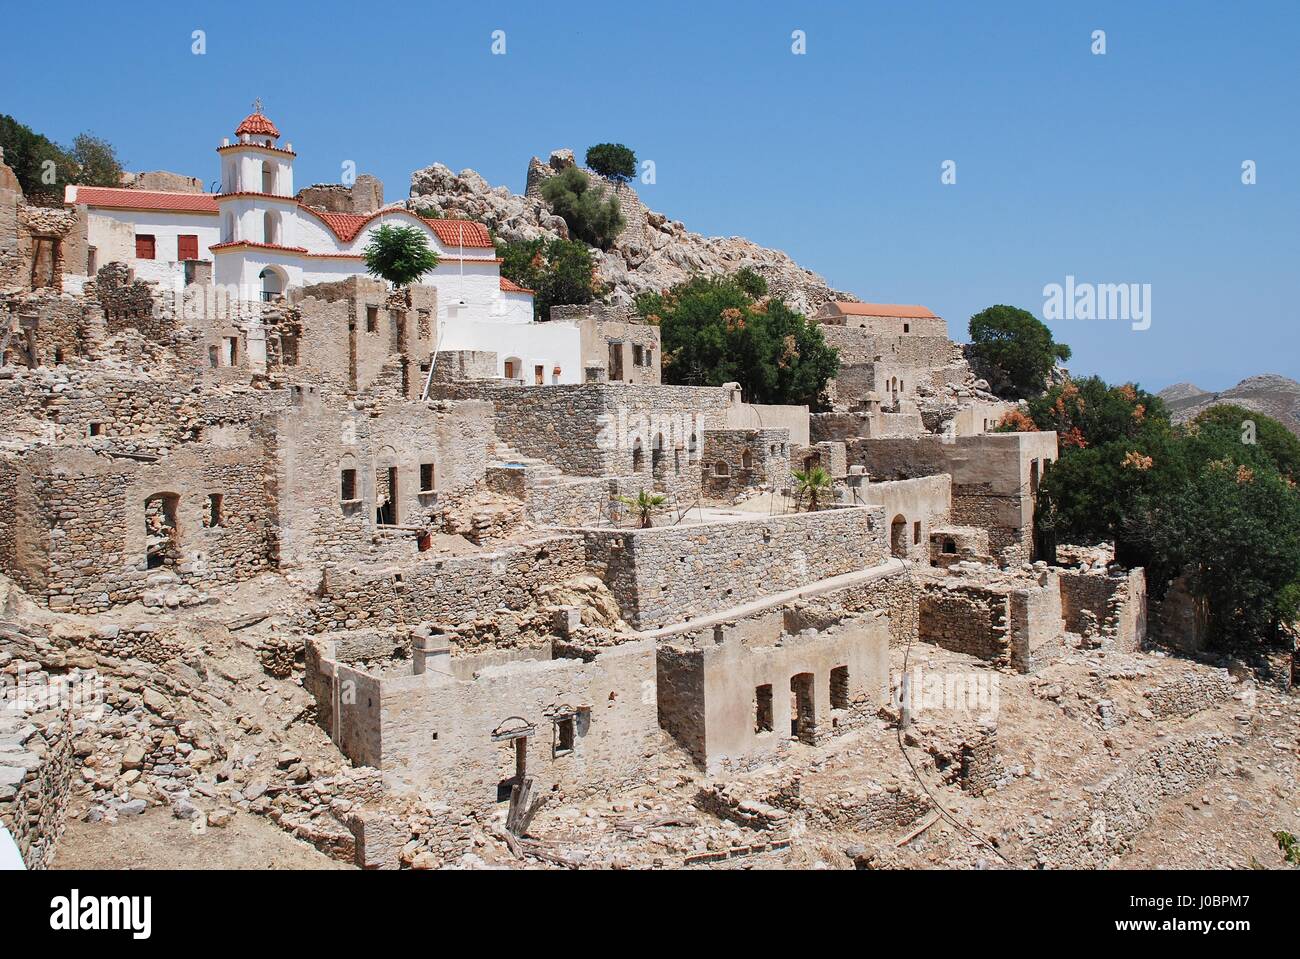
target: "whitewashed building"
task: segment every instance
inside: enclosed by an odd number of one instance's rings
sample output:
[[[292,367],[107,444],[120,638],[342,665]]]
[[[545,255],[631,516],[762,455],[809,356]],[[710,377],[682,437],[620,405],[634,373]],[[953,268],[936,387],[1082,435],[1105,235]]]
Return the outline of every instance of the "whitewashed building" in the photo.
[[[211,261],[213,282],[242,299],[274,300],[290,289],[366,273],[363,253],[373,231],[383,224],[413,226],[421,230],[440,259],[437,268],[420,281],[438,289],[438,350],[495,351],[501,376],[522,377],[521,370],[545,369],[547,383],[582,382],[580,332],[573,321],[533,322],[533,294],[503,277],[491,237],[483,224],[468,220],[426,219],[396,205],[365,214],[323,212],[301,203],[294,194],[293,167],[296,154],[271,120],[258,110],[244,119],[216,150],[220,158],[220,191],[214,194],[68,186],[65,204],[85,208],[89,248],[87,275],[110,260],[127,262],[141,279],[183,285],[187,261]]]

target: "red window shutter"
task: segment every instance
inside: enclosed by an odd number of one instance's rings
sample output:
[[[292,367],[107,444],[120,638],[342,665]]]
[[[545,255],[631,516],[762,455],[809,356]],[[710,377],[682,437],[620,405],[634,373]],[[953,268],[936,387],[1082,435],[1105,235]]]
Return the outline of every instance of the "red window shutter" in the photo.
[[[197,235],[178,235],[178,260],[198,260],[198,239]]]
[[[139,259],[155,259],[155,239],[153,235],[136,235],[135,239],[136,249],[135,257]]]

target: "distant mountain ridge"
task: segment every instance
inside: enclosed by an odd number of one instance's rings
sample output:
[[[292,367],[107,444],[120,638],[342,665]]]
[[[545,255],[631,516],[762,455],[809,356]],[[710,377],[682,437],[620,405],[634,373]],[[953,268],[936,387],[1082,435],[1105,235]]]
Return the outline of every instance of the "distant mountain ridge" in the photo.
[[[1264,374],[1246,378],[1231,388],[1220,392],[1206,391],[1192,383],[1182,382],[1167,387],[1157,394],[1165,401],[1175,424],[1189,421],[1206,409],[1219,404],[1233,404],[1265,414],[1278,420],[1300,437],[1300,382],[1278,374]]]

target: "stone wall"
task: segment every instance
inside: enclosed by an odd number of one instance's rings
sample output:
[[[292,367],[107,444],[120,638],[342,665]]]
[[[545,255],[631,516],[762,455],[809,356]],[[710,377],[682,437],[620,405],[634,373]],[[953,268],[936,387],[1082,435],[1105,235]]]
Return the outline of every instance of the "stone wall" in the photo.
[[[74,762],[71,742],[72,716],[68,709],[44,709],[31,715],[9,701],[12,690],[0,683],[0,753],[0,821],[12,835],[28,869],[43,869],[50,866],[65,826]]]
[[[351,186],[333,183],[315,184],[297,191],[296,197],[303,205],[327,212],[362,214],[369,214],[381,208],[384,204],[383,182],[368,174],[359,174]]]
[[[784,429],[768,430],[706,430],[704,437],[704,453],[701,464],[703,493],[706,498],[732,501],[741,491],[761,487],[776,490],[789,487],[791,480],[789,433]]]
[[[695,638],[693,645],[667,644],[660,647],[657,670],[660,689],[659,721],[709,774],[742,771],[785,751],[792,737],[812,746],[864,724],[887,699],[889,630],[883,615],[870,614],[837,624],[824,631],[782,636],[779,616],[766,636],[754,636],[752,630],[718,627],[712,638]]]
[[[321,583],[319,603],[303,617],[302,625],[313,633],[387,624],[431,622],[454,625],[497,614],[503,609],[522,610],[536,604],[542,587],[582,575],[585,571],[581,538],[574,536],[551,536],[526,545],[508,547],[497,551],[427,560],[403,565],[399,569],[328,570]],[[502,637],[503,645],[509,645],[509,637]]]
[[[725,388],[592,383],[575,385],[507,386],[478,382],[439,384],[434,394],[455,399],[483,399],[494,403],[496,436],[525,455],[538,458],[574,476],[623,476],[652,470],[651,453],[657,436],[663,434],[665,452],[679,451],[683,455],[668,457],[668,463],[698,481],[698,474],[687,466],[698,461],[700,454],[690,455],[690,434],[695,433],[700,444],[704,428],[726,428],[727,411],[733,401],[733,392]]]
[[[875,479],[903,479],[947,473],[952,476],[952,507],[950,519],[953,524],[981,527],[989,531],[990,549],[1002,562],[1010,564],[1033,559],[1033,513],[1038,481],[1057,456],[1057,438],[1055,432],[986,434],[955,438],[955,442],[938,436],[852,440],[847,443],[848,464],[861,466]]]
[[[625,621],[639,628],[649,628],[700,616],[843,573],[877,565],[885,555],[880,508],[858,507],[730,521],[648,529],[581,529],[589,568],[604,580],[620,603]]]
[[[487,468],[489,443],[493,440],[491,407],[481,402],[421,402],[394,400],[367,410],[303,387],[294,393],[294,403],[275,416],[275,487],[280,491],[277,555],[282,566],[349,560],[365,555],[378,527],[378,506],[385,501],[393,504],[388,524],[406,531],[407,555],[416,553],[415,529],[436,527],[442,498],[482,483]],[[348,470],[355,479],[351,499],[344,498],[343,475]],[[428,471],[421,466],[432,468],[432,488],[422,490]],[[390,477],[396,480],[395,500]]]
[[[918,631],[919,640],[989,661],[994,665],[1026,671],[1037,667],[1062,636],[1060,589],[1054,578],[1046,584],[985,584],[962,580],[940,580],[925,583],[920,597]]]
[[[153,571],[174,576],[180,583],[198,589],[236,582],[270,568],[274,506],[267,494],[266,437],[248,431],[231,445],[192,444],[154,461],[98,456],[88,449],[66,448],[30,453],[27,462],[33,508],[18,516],[19,553],[25,540],[44,574],[39,595],[55,610],[91,613],[142,597],[152,569],[145,559],[163,537],[171,540],[157,555],[165,557]],[[173,533],[160,537],[158,529],[149,530],[150,502],[163,503],[174,518]],[[37,577],[25,576],[21,556],[14,569],[32,586]],[[213,496],[219,497],[217,521],[213,523]]]
[[[656,721],[654,644],[645,640],[604,651],[589,662],[571,659],[518,661],[482,668],[466,681],[440,674],[374,675],[331,661],[328,647],[316,658],[322,677],[310,686],[343,705],[331,731],[336,743],[355,762],[380,768],[387,787],[402,794],[436,790],[439,800],[461,810],[490,811],[507,798],[516,771],[514,740],[493,740],[494,731],[522,720],[534,728],[527,740],[527,771],[537,795],[556,789],[573,797],[640,781],[663,745]]]
[[[1145,572],[1141,568],[1130,570],[1114,567],[1104,570],[1063,569],[1059,571],[1065,629],[1082,635],[1087,627],[1083,612],[1090,613],[1105,639],[1118,650],[1132,652],[1140,650],[1146,641],[1147,625]]]
[[[1120,770],[1087,789],[1092,798],[1086,807],[1036,842],[1033,850],[1040,868],[1105,869],[1153,819],[1166,803],[1183,796],[1214,777],[1219,767],[1218,752],[1227,741],[1224,737],[1206,733],[1173,738],[1144,752]]]

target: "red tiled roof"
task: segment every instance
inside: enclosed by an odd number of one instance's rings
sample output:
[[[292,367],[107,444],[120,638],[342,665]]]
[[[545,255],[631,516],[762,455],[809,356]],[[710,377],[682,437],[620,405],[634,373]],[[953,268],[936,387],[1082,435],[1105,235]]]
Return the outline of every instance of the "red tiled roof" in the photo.
[[[401,207],[383,208],[370,214],[356,214],[325,212],[304,205],[300,207],[321,219],[342,242],[349,242],[355,238],[366,224],[376,218],[389,213],[402,213],[419,219],[430,227],[444,245],[458,247],[463,233],[464,248],[477,248],[490,249],[494,246],[486,228],[481,223],[465,220],[439,220],[422,218]]]
[[[505,292],[524,293],[531,295],[535,295],[535,291],[525,288],[502,276],[500,279],[500,289]]]
[[[299,254],[308,254],[308,250],[304,247],[290,246],[247,240],[234,240],[209,245],[209,251],[246,247],[274,250]]]
[[[351,241],[360,231],[362,227],[371,217],[366,215],[324,212],[316,210],[303,206],[303,208],[314,214],[322,220],[339,239],[345,242]]]
[[[886,317],[919,318],[937,318],[935,314],[927,308],[917,305],[865,303],[842,301],[833,301],[832,305],[844,314],[851,315]]]
[[[219,211],[215,198],[210,194],[136,190],[132,189],[85,186],[69,186],[65,195],[65,204],[82,204],[94,207],[118,209],[150,210],[215,214]]]
[[[254,142],[236,142],[215,148],[218,153],[230,151],[252,149],[290,156],[297,156],[296,152],[288,149]]]
[[[463,246],[467,248],[493,248],[494,244],[486,227],[482,224],[474,221],[455,219],[425,219],[443,244],[450,246]]]
[[[279,138],[280,132],[269,118],[260,113],[253,113],[246,117],[238,126],[235,131],[236,135],[248,134],[253,135],[268,135]]]

